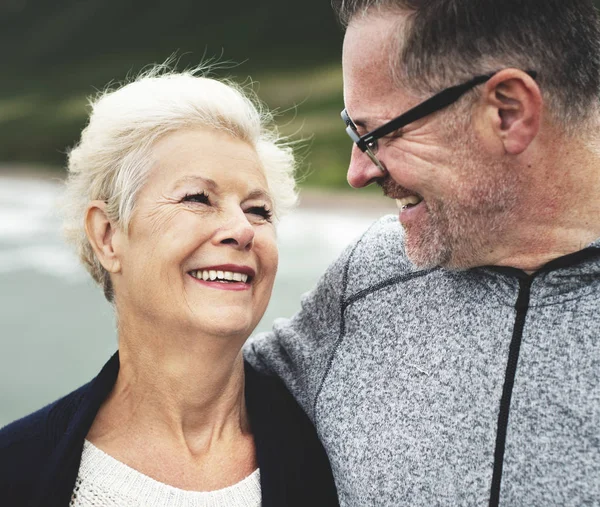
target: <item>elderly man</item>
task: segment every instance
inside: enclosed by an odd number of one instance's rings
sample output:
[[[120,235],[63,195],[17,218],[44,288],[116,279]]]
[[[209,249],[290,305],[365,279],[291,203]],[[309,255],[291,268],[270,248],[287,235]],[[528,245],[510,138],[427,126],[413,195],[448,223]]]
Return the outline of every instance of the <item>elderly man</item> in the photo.
[[[255,339],[245,351],[252,361],[282,377],[313,420],[329,454],[343,506],[449,505],[560,506],[600,505],[600,27],[592,0],[338,0],[334,6],[347,29],[343,49],[345,111],[341,114],[354,145],[347,179],[354,188],[376,183],[400,206],[399,216],[381,219],[329,269],[313,292],[304,298],[302,311],[289,321],[277,321],[273,332]]]

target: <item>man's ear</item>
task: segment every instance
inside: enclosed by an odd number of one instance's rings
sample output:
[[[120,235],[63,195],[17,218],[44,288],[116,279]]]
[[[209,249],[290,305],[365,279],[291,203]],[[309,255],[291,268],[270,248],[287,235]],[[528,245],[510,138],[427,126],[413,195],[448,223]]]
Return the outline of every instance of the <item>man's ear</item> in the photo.
[[[121,271],[121,263],[119,257],[118,241],[117,237],[120,233],[119,229],[110,220],[107,215],[105,202],[96,200],[89,203],[85,217],[85,230],[89,241],[99,261],[106,270],[110,273],[116,273]]]
[[[535,80],[523,71],[515,69],[505,69],[495,74],[486,84],[477,109],[477,122],[484,131],[486,140],[502,144],[505,153],[512,155],[519,155],[527,149],[538,134],[540,129],[543,101],[540,90]]]

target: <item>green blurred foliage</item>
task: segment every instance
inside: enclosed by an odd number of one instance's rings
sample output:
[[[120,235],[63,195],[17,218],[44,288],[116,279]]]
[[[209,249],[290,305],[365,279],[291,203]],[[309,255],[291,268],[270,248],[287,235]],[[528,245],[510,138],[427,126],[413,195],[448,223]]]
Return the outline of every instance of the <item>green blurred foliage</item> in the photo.
[[[345,169],[349,158],[350,142],[345,138],[339,112],[343,106],[340,61],[342,33],[327,1],[283,2],[276,0],[214,2],[182,0],[154,4],[137,0],[4,0],[0,5],[0,49],[3,60],[3,74],[0,80],[0,160],[48,164],[63,170],[66,150],[75,143],[86,121],[88,99],[111,82],[120,82],[138,73],[150,64],[163,62],[175,53],[179,70],[193,66],[206,59],[216,59],[226,63],[216,73],[245,83],[251,75],[258,96],[277,112],[277,121],[283,133],[300,142],[297,152],[302,161],[301,178],[307,185],[345,186]]]
[[[343,106],[340,57],[343,32],[336,22],[327,0],[306,0],[299,2],[272,0],[218,2],[202,0],[176,0],[154,3],[138,0],[3,0],[0,4],[0,53],[3,62],[0,83],[0,161],[37,162],[62,168],[66,150],[75,143],[87,118],[86,98],[112,82],[118,82],[135,75],[149,64],[163,62],[173,54],[178,56],[178,69],[192,66],[209,57],[239,63],[220,70],[221,74],[244,82],[252,75],[258,96],[279,113],[277,120],[283,133],[300,142],[297,152],[302,162],[300,173],[301,184],[345,188],[345,176],[351,145],[344,132],[339,113]]]

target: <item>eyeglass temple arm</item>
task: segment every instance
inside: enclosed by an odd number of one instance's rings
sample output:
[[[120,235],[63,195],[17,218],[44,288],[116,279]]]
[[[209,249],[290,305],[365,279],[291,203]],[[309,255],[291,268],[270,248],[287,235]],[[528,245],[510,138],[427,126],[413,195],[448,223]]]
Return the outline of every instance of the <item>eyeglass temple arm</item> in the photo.
[[[440,110],[455,102],[465,93],[476,86],[485,82],[492,78],[497,72],[490,74],[477,76],[466,83],[448,88],[406,112],[395,120],[378,128],[362,137],[360,141],[368,142],[372,139],[378,139],[432,113]],[[538,76],[536,71],[529,70],[525,72],[534,79]]]

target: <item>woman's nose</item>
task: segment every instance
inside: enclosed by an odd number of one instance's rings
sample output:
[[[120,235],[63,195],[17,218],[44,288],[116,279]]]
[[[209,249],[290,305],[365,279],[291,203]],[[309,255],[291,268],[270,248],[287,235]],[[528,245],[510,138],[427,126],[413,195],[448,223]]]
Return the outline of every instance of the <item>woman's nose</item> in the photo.
[[[239,250],[248,250],[252,248],[255,232],[254,228],[250,223],[242,210],[238,210],[240,211],[229,214],[224,222],[217,232],[214,238],[215,242],[222,245],[230,245]]]
[[[372,162],[368,156],[364,153],[355,145],[354,145],[352,149],[350,162],[347,174],[347,180],[350,185],[355,188],[361,188],[369,185],[375,182],[382,177],[382,171]]]

